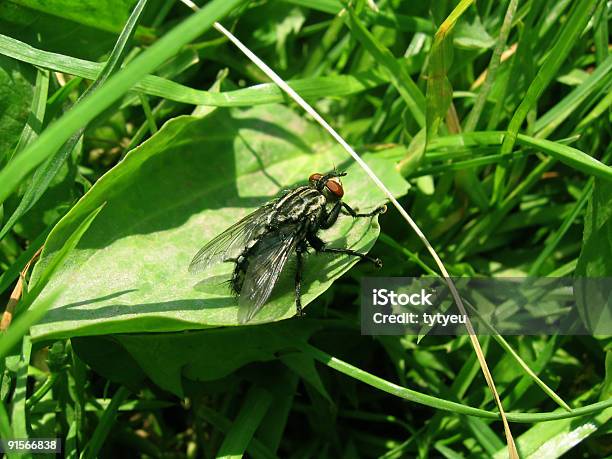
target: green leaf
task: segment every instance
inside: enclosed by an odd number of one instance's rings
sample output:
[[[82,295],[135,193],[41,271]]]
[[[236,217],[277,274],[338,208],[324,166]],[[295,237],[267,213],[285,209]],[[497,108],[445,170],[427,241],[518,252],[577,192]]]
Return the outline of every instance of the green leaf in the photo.
[[[137,391],[145,378],[145,375],[134,359],[132,359],[122,346],[112,337],[103,336],[99,337],[92,337],[74,338],[70,340],[74,351],[78,356],[82,360],[95,370],[99,374],[111,381],[122,384],[131,389]]]
[[[32,287],[18,305],[17,311],[21,312],[11,324],[7,331],[3,333],[0,342],[0,359],[4,358],[15,344],[19,342],[32,326],[40,320],[47,312],[49,308],[58,298],[58,291],[51,291],[44,300],[36,302],[36,306],[31,306],[32,302],[38,299],[41,292],[56,269],[65,262],[66,258],[71,252],[99,213],[103,205],[88,213],[85,217],[67,237],[64,245],[57,250],[40,271],[36,281],[30,280]]]
[[[131,357],[130,361],[136,361],[149,378],[160,387],[173,393],[180,397],[184,396],[183,387],[183,378],[193,381],[213,381],[225,377],[248,363],[275,360],[278,352],[292,350],[298,342],[304,342],[317,330],[323,326],[321,322],[305,319],[244,327],[228,327],[211,329],[189,333],[139,334],[118,335],[116,339]],[[163,365],[159,365],[160,360],[167,362]],[[88,337],[82,340],[92,339]]]
[[[113,33],[119,33],[121,30],[137,0],[81,0],[77,2],[70,0],[11,0],[12,2],[32,10],[42,12],[58,18],[71,20],[78,24],[82,24],[93,28],[102,30]]]
[[[346,202],[365,211],[385,202],[384,194],[369,181],[360,167],[349,163],[344,152],[326,137],[321,130],[282,106],[265,106],[242,111],[217,110],[208,118],[180,117],[169,122],[148,141],[128,154],[124,160],[98,181],[50,234],[41,259],[33,275],[35,279],[49,257],[63,245],[65,238],[85,215],[105,201],[107,206],[78,248],[53,279],[48,290],[61,286],[62,293],[42,325],[36,328],[35,337],[88,335],[118,332],[152,332],[237,324],[237,306],[227,287],[221,284],[231,272],[231,265],[223,264],[200,276],[189,275],[187,268],[193,256],[207,241],[284,189],[303,183],[312,172],[332,170],[334,165],[349,172],[344,180]],[[354,258],[307,255],[303,302],[307,304],[324,291],[355,263]],[[331,229],[321,234],[333,246],[346,246],[366,252],[373,244],[379,232],[376,220],[342,217]],[[292,275],[286,270],[272,299],[255,318],[256,323],[292,317],[295,311]],[[406,193],[407,184],[395,169],[394,162],[374,155],[365,155],[365,160],[397,196]]]
[[[489,35],[478,16],[476,16],[472,22],[460,21],[456,24],[453,40],[454,45],[460,48],[471,49],[486,49],[490,48],[495,44],[495,40]]]
[[[2,33],[29,44],[42,47],[47,50],[86,59],[98,60],[112,45],[116,39],[115,34],[76,23],[68,19],[38,11],[22,6],[11,1],[0,2],[0,29]],[[58,33],[59,29],[63,33]]]
[[[318,372],[313,358],[303,353],[297,353],[293,352],[281,356],[280,359],[285,365],[296,373],[305,381],[311,385],[327,400],[332,403],[332,399],[327,391],[323,382]]]

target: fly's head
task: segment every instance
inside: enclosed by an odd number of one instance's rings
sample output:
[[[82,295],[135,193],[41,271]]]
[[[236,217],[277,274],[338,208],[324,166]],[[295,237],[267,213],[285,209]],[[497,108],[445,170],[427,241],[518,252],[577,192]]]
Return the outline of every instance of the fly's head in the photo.
[[[341,182],[340,177],[345,176],[347,172],[334,172],[323,175],[319,173],[313,173],[309,178],[310,184],[323,194],[328,202],[335,202],[341,200],[344,194],[344,190]]]

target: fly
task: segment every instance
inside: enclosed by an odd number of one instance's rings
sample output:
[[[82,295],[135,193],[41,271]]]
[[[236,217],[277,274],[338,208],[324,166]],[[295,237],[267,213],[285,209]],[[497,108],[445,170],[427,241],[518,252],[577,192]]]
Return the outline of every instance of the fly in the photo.
[[[297,315],[302,315],[301,292],[304,255],[311,246],[317,253],[333,253],[359,257],[381,267],[382,263],[380,259],[345,248],[329,248],[317,234],[319,230],[331,228],[339,217],[341,211],[355,218],[372,217],[385,211],[387,206],[381,206],[368,213],[358,213],[343,201],[344,190],[339,177],[345,176],[346,172],[340,173],[334,172],[326,174],[314,173],[309,178],[309,184],[292,189],[254,211],[217,236],[200,249],[191,262],[189,272],[198,273],[219,262],[234,262],[235,266],[230,282],[231,289],[238,298],[240,323],[248,322],[259,311],[269,298],[290,256],[295,252],[297,260],[297,267],[295,275],[295,299]]]

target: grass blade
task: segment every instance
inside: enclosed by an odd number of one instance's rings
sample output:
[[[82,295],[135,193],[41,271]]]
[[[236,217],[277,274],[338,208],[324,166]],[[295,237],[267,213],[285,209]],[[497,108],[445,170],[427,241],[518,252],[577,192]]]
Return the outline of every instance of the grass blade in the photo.
[[[580,0],[574,7],[572,14],[568,18],[559,36],[529,87],[523,100],[515,112],[508,126],[506,135],[501,148],[501,153],[507,155],[512,152],[519,130],[528,113],[535,107],[539,98],[550,83],[574,46],[579,36],[583,31],[590,18],[596,3],[595,0]],[[495,171],[492,198],[493,203],[499,202],[503,196],[505,185],[507,165],[499,164]]]
[[[417,391],[406,388],[371,374],[324,352],[309,344],[301,344],[301,349],[306,353],[325,365],[373,387],[403,399],[434,408],[460,414],[498,420],[500,419],[499,413],[485,410],[425,394]],[[532,423],[549,421],[561,419],[568,419],[600,412],[612,406],[612,399],[606,400],[574,409],[570,413],[566,410],[542,413],[506,413],[507,421],[521,423]]]
[[[348,13],[351,30],[355,37],[372,56],[385,70],[388,77],[406,103],[408,108],[418,125],[422,128],[425,124],[425,117],[423,111],[425,104],[425,99],[420,90],[405,69],[394,57],[389,50],[377,41],[375,37],[371,34],[353,12],[349,9]]]
[[[571,167],[586,174],[608,180],[612,180],[612,167],[606,165],[596,159],[581,151],[572,147],[547,140],[518,134],[517,141],[523,145],[533,147],[546,153],[558,160]]]
[[[81,457],[83,459],[93,459],[98,457],[99,452],[103,445],[105,440],[114,424],[118,411],[119,407],[124,401],[126,399],[130,392],[125,386],[121,386],[116,392],[112,398],[111,401],[104,411],[97,425],[91,438],[83,450]]]
[[[0,401],[0,438],[6,439],[15,438],[11,427],[9,419],[8,414],[5,407],[4,402]],[[17,459],[21,457],[21,455],[14,452],[10,452],[5,454],[8,459]]]
[[[564,121],[573,113],[575,112],[576,108],[590,96],[601,88],[609,86],[612,81],[612,56],[609,56],[605,61],[598,65],[594,72],[581,84],[577,87],[557,104],[536,121],[534,127],[537,137],[542,138],[546,138]]]
[[[216,457],[226,459],[237,459],[242,458],[255,432],[259,426],[270,406],[272,401],[272,396],[268,391],[257,386],[252,386],[248,393],[238,416],[234,421],[219,450]]]
[[[467,8],[472,4],[473,0],[461,0],[437,30],[431,50],[427,83],[426,109],[427,119],[426,139],[428,144],[437,134],[439,127],[445,117],[452,102],[452,87],[447,76],[448,71],[452,63],[453,46],[452,41],[452,31],[457,21]]]
[[[133,90],[187,104],[224,107],[247,106],[284,102],[286,98],[283,93],[275,84],[267,83],[255,85],[251,87],[218,93],[195,89],[155,75],[146,75],[133,86]],[[102,64],[41,50],[9,37],[0,34],[0,53],[18,60],[56,71],[92,80],[97,78],[103,68]],[[381,69],[372,69],[350,75],[338,75],[298,79],[287,82],[291,87],[308,98],[319,98],[331,96],[344,96],[364,91],[381,85],[389,81],[388,77]],[[410,70],[418,70],[418,62],[404,59],[397,59],[398,64],[408,66]]]
[[[501,61],[502,54],[506,45],[518,4],[518,0],[510,0],[498,38],[488,67],[485,80],[479,92],[473,107],[469,114],[465,124],[464,130],[470,132],[475,130],[485,105],[486,101],[497,75]]]

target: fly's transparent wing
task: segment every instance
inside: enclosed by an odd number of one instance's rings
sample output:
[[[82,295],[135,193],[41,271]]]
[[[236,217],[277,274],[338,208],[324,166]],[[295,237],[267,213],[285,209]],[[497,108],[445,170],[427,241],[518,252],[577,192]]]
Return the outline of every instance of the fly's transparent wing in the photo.
[[[268,299],[287,261],[304,235],[304,229],[302,225],[290,225],[281,231],[266,236],[258,243],[253,253],[248,259],[249,263],[239,297],[239,309],[238,318],[241,323],[248,322],[258,312]]]
[[[189,272],[194,273],[198,273],[219,262],[238,257],[250,240],[260,235],[265,229],[266,220],[265,218],[266,214],[272,206],[272,204],[266,204],[245,217],[241,220],[217,236],[200,249],[191,262],[189,266]]]

